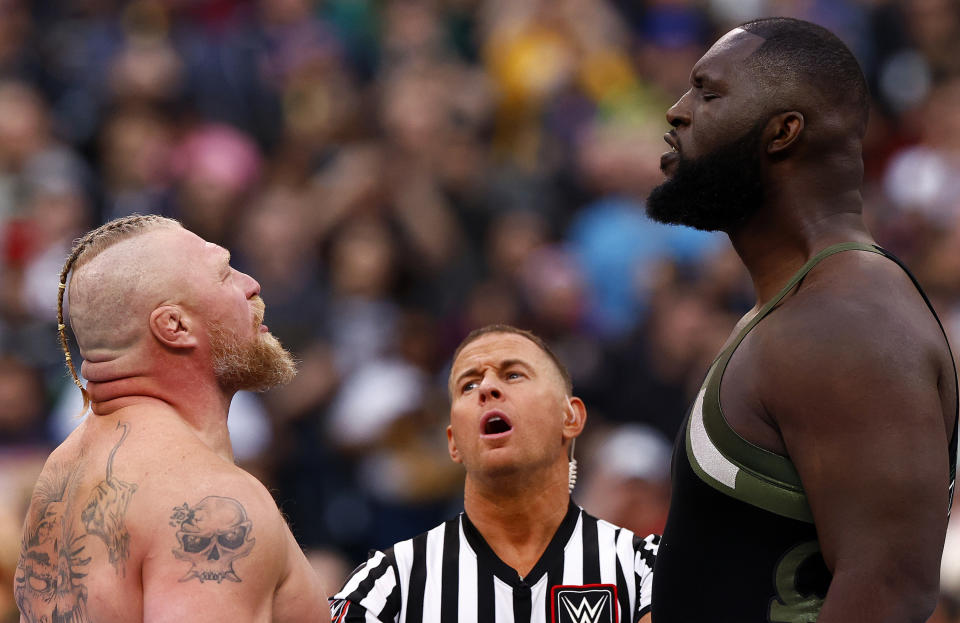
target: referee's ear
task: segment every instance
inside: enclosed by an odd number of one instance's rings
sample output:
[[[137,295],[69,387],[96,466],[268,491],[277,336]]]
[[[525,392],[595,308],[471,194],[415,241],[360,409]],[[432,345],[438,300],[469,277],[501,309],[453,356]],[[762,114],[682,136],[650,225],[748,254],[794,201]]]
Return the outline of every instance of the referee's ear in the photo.
[[[569,397],[564,407],[563,424],[563,435],[564,439],[572,439],[577,437],[581,434],[586,422],[587,414],[584,402],[579,397]]]
[[[462,463],[454,438],[451,425],[448,425],[446,429],[447,436],[448,440],[448,449],[451,459],[456,463]]]

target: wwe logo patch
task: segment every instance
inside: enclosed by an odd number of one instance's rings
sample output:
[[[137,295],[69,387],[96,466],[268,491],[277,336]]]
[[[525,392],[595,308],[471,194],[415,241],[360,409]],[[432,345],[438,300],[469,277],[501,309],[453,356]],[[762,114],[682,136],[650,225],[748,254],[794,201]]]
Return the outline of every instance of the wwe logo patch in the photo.
[[[343,600],[333,601],[331,598],[331,621],[334,623],[341,623],[346,620],[347,613],[351,604],[350,600]]]
[[[579,586],[554,586],[552,592],[552,623],[618,623],[618,608],[616,588],[614,585],[600,584]]]

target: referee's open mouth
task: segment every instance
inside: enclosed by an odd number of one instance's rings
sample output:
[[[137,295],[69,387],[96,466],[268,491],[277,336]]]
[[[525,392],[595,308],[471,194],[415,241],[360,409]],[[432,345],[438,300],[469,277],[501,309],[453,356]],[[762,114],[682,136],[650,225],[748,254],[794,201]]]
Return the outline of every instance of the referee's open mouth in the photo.
[[[495,409],[484,414],[481,423],[481,435],[485,437],[496,437],[504,435],[512,431],[512,424],[509,418],[502,412]]]

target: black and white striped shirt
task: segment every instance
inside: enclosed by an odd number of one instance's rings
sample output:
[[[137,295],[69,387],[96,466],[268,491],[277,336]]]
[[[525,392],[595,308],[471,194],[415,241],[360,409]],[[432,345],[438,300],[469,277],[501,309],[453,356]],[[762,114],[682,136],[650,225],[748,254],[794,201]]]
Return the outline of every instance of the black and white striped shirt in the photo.
[[[630,531],[593,517],[571,502],[568,512],[537,564],[525,578],[499,559],[464,513],[424,533],[381,552],[377,551],[349,577],[341,590],[330,599],[333,623],[575,623],[634,623],[650,609],[653,569],[660,537],[653,534],[642,540]]]

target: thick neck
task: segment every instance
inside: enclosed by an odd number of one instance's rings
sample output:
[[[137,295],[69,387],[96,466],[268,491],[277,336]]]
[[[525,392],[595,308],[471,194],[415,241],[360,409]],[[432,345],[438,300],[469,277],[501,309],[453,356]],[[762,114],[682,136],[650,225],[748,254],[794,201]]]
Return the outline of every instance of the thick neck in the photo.
[[[861,211],[862,200],[859,191],[851,189],[844,192],[819,196],[813,193],[794,192],[793,188],[781,188],[781,192],[771,194],[759,212],[745,226],[729,234],[733,246],[750,273],[756,293],[758,307],[773,297],[802,265],[819,251],[833,244],[851,241],[869,243],[874,242],[863,221]]]
[[[471,521],[500,559],[524,577],[533,569],[561,524],[569,505],[569,497],[566,463],[551,466],[540,473],[516,472],[499,478],[485,479],[474,478],[468,473],[465,485],[464,508]]]
[[[154,353],[150,356],[139,357],[129,354],[109,360],[93,361],[85,360],[82,367],[91,401],[91,408],[95,416],[111,415],[122,409],[128,413],[136,413],[136,406],[163,405],[172,409],[210,449],[227,460],[234,460],[227,425],[227,415],[232,394],[219,387],[208,366],[200,366],[195,356]]]

